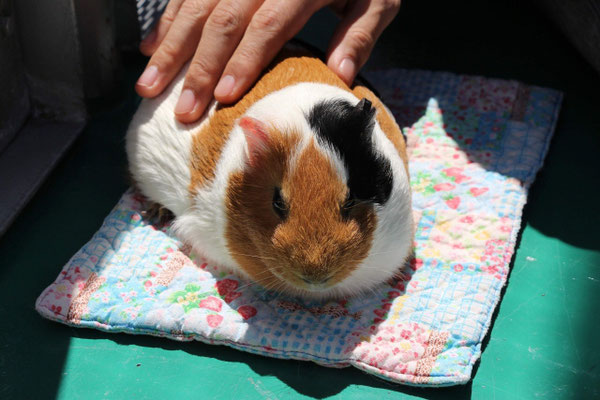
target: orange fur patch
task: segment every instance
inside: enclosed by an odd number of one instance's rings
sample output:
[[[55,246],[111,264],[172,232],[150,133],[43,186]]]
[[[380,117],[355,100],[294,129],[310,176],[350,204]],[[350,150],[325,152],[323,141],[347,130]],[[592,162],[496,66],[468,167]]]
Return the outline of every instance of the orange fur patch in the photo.
[[[330,160],[312,143],[301,154],[290,177],[283,182],[283,190],[289,200],[290,211],[287,220],[274,231],[273,241],[278,250],[279,256],[287,261],[289,267],[281,272],[288,280],[302,284],[296,275],[303,276],[317,281],[328,277],[332,277],[328,284],[335,284],[346,278],[366,257],[370,248],[376,223],[375,213],[371,204],[354,207],[348,220],[341,217],[341,207],[347,196],[347,187],[339,178]]]
[[[299,141],[299,135],[271,132],[268,150],[258,158],[256,167],[232,177],[227,197],[228,221],[226,235],[232,255],[241,267],[256,281],[266,287],[280,290],[307,287],[302,278],[317,281],[330,278],[326,285],[331,286],[345,279],[368,254],[376,224],[376,218],[372,205],[358,205],[346,220],[341,217],[340,207],[346,198],[347,188],[339,179],[331,162],[312,143],[299,155],[294,167],[290,169],[288,156],[292,154]],[[272,200],[275,187],[280,187],[282,195],[288,206],[288,215],[282,222],[272,208]]]
[[[267,288],[277,289],[279,284],[278,280],[265,265],[269,263],[277,263],[276,259],[269,247],[273,233],[279,222],[279,218],[272,209],[273,188],[281,186],[281,182],[287,179],[288,165],[288,155],[292,153],[300,141],[300,135],[292,132],[287,135],[283,135],[278,132],[270,132],[265,153],[257,155],[253,168],[235,174],[230,177],[225,204],[227,211],[227,222],[225,235],[231,255],[242,268],[256,282]]]

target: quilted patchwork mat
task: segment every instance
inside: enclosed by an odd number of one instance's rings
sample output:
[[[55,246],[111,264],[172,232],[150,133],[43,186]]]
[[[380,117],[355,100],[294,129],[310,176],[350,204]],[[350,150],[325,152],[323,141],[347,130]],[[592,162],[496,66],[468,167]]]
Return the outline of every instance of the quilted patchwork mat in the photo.
[[[423,386],[463,384],[469,380],[509,270],[528,189],[544,159],[555,124],[561,100],[561,93],[512,81],[411,70],[381,70],[367,74],[406,133],[409,150],[416,230],[414,259],[406,267],[402,278],[389,282],[367,296],[323,303],[307,302],[260,289],[192,253],[170,233],[169,226],[156,226],[143,218],[144,199],[130,190],[125,193],[93,238],[72,257],[55,280],[39,297],[35,307],[44,317],[73,326],[93,328],[106,331],[156,335],[178,340],[197,340],[272,357],[307,360],[331,367],[353,366],[390,381]]]

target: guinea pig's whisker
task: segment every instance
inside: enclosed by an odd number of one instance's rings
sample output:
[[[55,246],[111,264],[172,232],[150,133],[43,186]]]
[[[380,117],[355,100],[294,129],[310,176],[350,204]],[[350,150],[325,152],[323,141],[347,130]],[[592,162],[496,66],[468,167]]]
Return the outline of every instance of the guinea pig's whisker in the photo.
[[[280,292],[280,290],[285,286],[280,282],[276,282],[270,286],[270,289],[275,291]],[[277,295],[276,300],[279,296],[279,293],[278,296]]]
[[[254,258],[266,260],[275,260],[274,258],[270,257],[255,255],[244,254],[238,253],[232,253],[230,254],[237,255]]]
[[[268,285],[262,285],[263,284],[261,283],[273,278],[271,278],[269,276],[262,279],[254,280],[244,285],[240,286],[237,290],[242,290],[248,287],[255,285],[261,285],[267,287],[266,286]]]
[[[261,281],[265,279],[269,279],[270,277],[271,276],[266,276],[265,277],[266,273],[265,271],[262,271],[255,275],[259,279],[252,279],[255,281]],[[268,270],[267,272],[269,272]]]
[[[372,266],[364,265],[360,267],[360,269],[375,270],[379,270],[381,269]],[[350,260],[347,262],[352,263],[359,263],[363,260]]]
[[[287,286],[285,282],[278,280],[273,283],[269,289],[277,292],[277,295],[274,300],[278,300],[281,296],[283,292],[282,288],[283,290]]]
[[[389,251],[382,251],[380,252],[370,253],[370,255],[377,255],[391,253],[397,252],[397,250],[391,250]]]
[[[274,283],[270,282],[269,284],[265,285],[265,288],[268,290],[278,292],[277,297],[273,300],[277,300],[279,298],[280,294],[280,289],[284,288],[281,282],[276,282]]]
[[[272,257],[268,257],[264,256],[247,254],[242,253],[230,252],[231,254],[255,258],[267,260],[276,260],[276,259]]]
[[[265,276],[264,277],[265,273],[264,271],[257,274],[257,278],[259,279],[252,279],[253,282],[261,282],[270,279],[272,279],[272,276]]]

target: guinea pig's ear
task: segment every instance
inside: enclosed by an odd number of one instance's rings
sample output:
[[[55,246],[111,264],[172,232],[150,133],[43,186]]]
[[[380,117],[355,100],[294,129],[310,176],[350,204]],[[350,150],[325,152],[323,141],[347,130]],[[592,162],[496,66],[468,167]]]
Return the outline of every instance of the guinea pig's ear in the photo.
[[[248,148],[249,165],[254,165],[259,154],[266,149],[268,138],[267,127],[263,122],[251,117],[245,116],[240,119],[239,125],[242,129],[245,136]]]
[[[364,118],[371,119],[375,115],[376,111],[376,110],[372,105],[371,101],[363,97],[355,107],[355,109],[363,115],[366,117]]]

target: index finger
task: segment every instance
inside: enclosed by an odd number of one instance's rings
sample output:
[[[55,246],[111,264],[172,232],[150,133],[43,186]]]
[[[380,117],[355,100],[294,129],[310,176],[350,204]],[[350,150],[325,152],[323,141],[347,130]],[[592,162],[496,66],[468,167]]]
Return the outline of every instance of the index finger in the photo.
[[[275,56],[287,41],[300,31],[312,14],[325,5],[326,1],[315,1],[307,0],[294,2],[290,1],[284,2],[277,0],[267,0],[254,15],[240,43],[227,64],[213,95],[219,102],[230,103],[237,100],[255,81],[261,72]]]
[[[238,0],[223,0],[214,9],[206,22],[198,45],[185,77],[181,95],[175,109],[178,120],[185,123],[190,123],[198,119],[212,99],[215,86],[229,58],[234,51],[240,40],[252,15],[259,6],[262,0],[255,0],[239,2]]]

